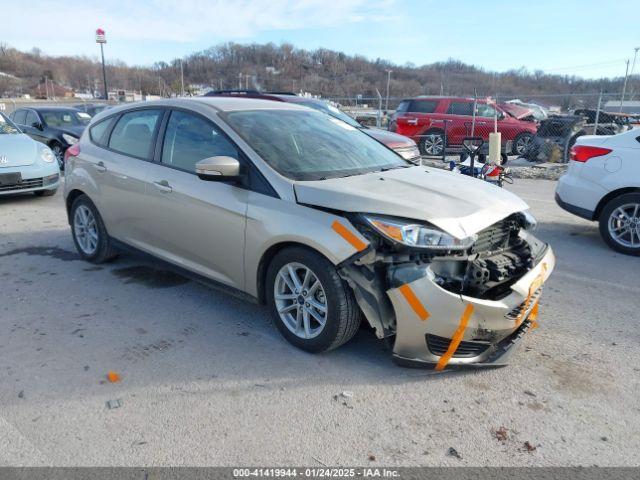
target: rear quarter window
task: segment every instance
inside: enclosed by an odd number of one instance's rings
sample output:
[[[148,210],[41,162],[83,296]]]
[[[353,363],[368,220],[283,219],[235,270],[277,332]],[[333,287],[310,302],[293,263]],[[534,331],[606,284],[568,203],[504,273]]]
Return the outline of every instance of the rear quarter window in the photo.
[[[89,135],[92,142],[97,145],[102,147],[106,147],[108,143],[108,133],[111,125],[113,121],[113,117],[103,120],[92,126],[89,130]]]
[[[447,113],[454,115],[459,115],[472,116],[473,112],[473,102],[465,101],[466,102],[455,101],[450,103]]]
[[[438,103],[437,101],[427,100],[415,100],[411,102],[408,111],[418,113],[435,113]]]

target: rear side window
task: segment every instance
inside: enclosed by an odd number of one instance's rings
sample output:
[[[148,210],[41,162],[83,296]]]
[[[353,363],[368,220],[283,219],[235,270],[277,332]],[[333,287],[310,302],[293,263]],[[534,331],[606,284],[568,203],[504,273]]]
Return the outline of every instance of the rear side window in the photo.
[[[425,100],[416,100],[412,101],[408,111],[418,113],[434,113],[437,107],[438,103],[437,101]]]
[[[458,115],[472,116],[473,106],[473,102],[451,102],[447,114]]]
[[[403,113],[408,111],[410,103],[410,101],[406,100],[402,100],[404,101],[401,101],[396,110],[397,113]]]
[[[162,157],[162,163],[172,167],[191,172],[195,172],[195,164],[201,160],[214,156],[228,156],[238,159],[238,152],[234,145],[210,122],[199,116],[180,111],[172,111],[166,130],[163,144]]]
[[[26,124],[25,123],[26,111],[24,110],[17,110],[11,117],[11,118],[14,122],[15,123],[22,125]]]
[[[139,110],[123,114],[118,121],[114,128],[109,141],[109,148],[126,155],[144,159],[150,158],[152,149],[152,144],[155,130],[162,113],[162,110]]]
[[[114,118],[110,118],[102,121],[93,126],[89,130],[89,134],[92,142],[97,145],[105,147],[108,140],[107,135],[110,126]]]
[[[36,112],[30,111],[28,111],[26,117],[25,121],[25,125],[30,126],[34,126],[34,124],[38,123],[38,118],[35,113]]]

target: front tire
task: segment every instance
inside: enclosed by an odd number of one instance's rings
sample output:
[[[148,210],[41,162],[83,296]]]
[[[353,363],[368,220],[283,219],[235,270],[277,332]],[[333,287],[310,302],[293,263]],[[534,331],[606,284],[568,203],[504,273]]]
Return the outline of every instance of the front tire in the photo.
[[[521,156],[525,155],[533,139],[533,134],[526,132],[524,132],[517,135],[514,140],[512,150],[513,155]]]
[[[308,352],[317,353],[333,349],[349,341],[357,331],[361,321],[360,313],[352,291],[340,277],[334,265],[317,253],[302,247],[291,247],[280,251],[272,260],[267,270],[265,283],[267,302],[278,330],[293,345]]]
[[[599,227],[601,235],[605,242],[613,249],[621,253],[629,255],[640,256],[640,193],[631,193],[622,195],[611,200],[606,204],[600,215],[599,222]]]
[[[60,169],[62,172],[64,169],[64,156],[65,150],[61,144],[57,142],[53,142],[50,146],[51,149],[56,159]]]
[[[81,195],[73,201],[70,213],[72,234],[74,242],[79,254],[83,259],[92,263],[103,263],[115,257],[117,253],[113,248],[102,219],[97,209],[91,200],[85,195]]]

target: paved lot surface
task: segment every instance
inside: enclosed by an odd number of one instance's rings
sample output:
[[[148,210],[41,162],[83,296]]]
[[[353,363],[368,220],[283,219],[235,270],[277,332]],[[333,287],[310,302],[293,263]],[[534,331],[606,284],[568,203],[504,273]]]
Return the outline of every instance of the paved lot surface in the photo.
[[[552,244],[560,261],[542,299],[540,328],[527,336],[509,368],[439,374],[396,367],[370,331],[363,328],[351,343],[334,352],[316,356],[297,351],[282,340],[264,310],[166,272],[155,271],[134,257],[122,257],[112,264],[93,266],[77,259],[59,194],[43,200],[28,196],[0,199],[0,465],[377,465],[640,465],[640,334],[640,260],[611,252],[599,238],[595,225],[567,214],[554,205],[552,182],[520,180],[511,188],[528,201],[541,222],[539,236]],[[113,385],[104,381],[107,370],[120,372],[122,381]],[[107,401],[121,399],[121,408],[108,409]],[[495,433],[501,426],[507,430],[501,441]],[[447,454],[452,446],[462,458]],[[345,391],[353,396],[333,398]]]

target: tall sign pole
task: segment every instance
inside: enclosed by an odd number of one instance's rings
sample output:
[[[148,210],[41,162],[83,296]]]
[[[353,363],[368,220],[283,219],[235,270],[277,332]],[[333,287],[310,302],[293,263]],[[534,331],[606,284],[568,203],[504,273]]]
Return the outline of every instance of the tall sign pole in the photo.
[[[106,43],[106,35],[104,30],[99,27],[96,31],[96,43],[100,44],[101,51],[102,67],[103,80],[104,92],[104,99],[108,101],[108,91],[106,78],[106,74],[103,45]]]

